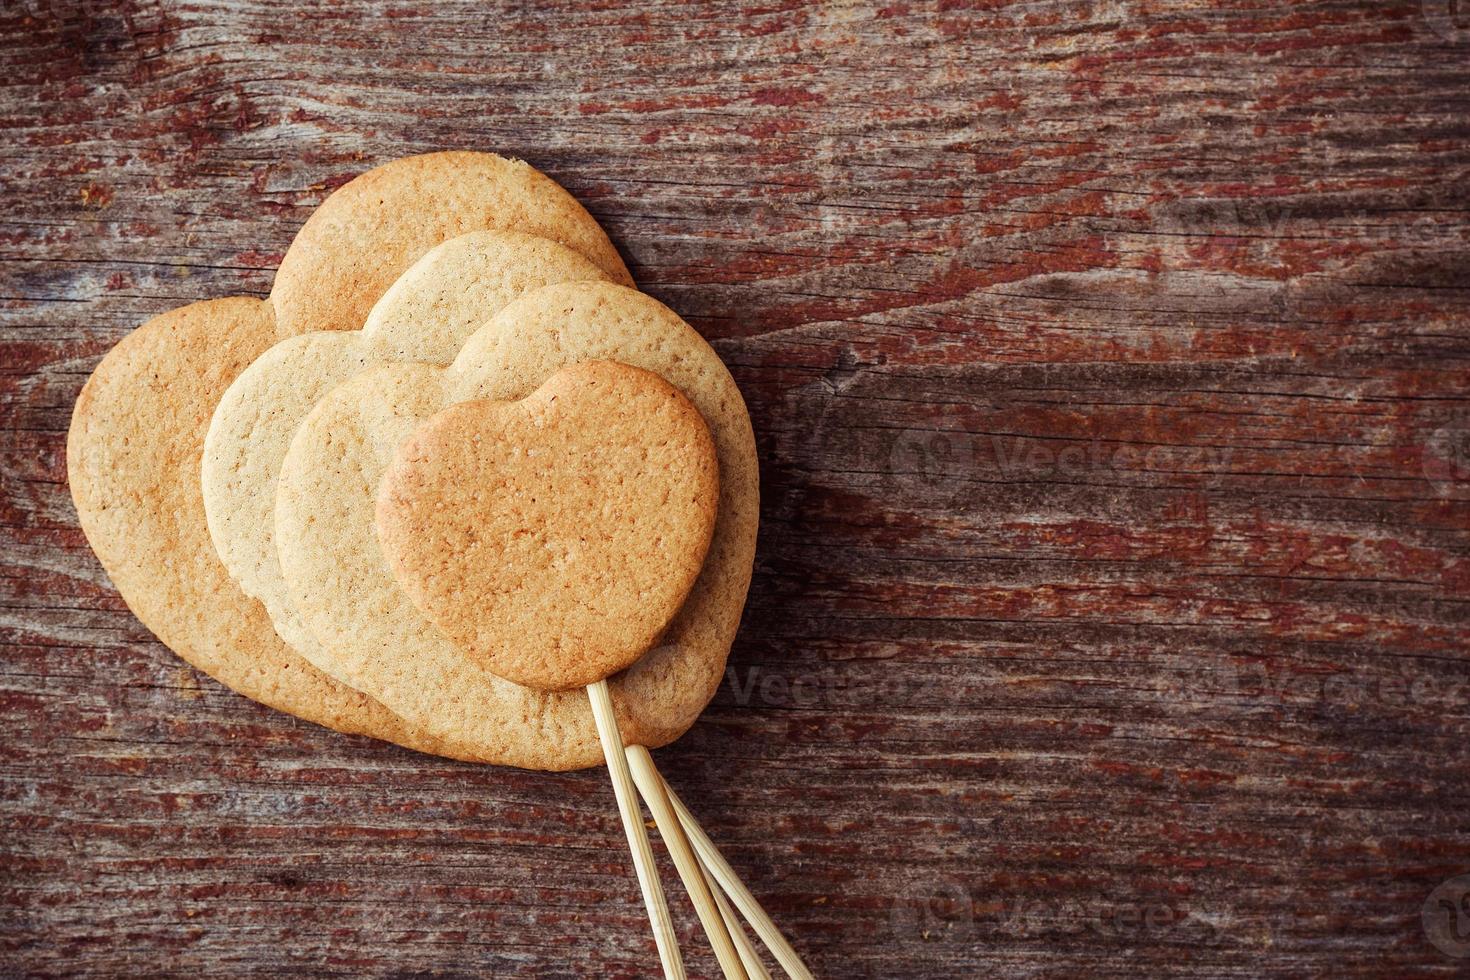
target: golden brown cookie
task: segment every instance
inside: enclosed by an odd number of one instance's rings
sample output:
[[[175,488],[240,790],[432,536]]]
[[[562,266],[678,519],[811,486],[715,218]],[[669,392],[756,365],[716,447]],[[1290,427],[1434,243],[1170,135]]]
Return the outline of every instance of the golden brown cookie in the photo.
[[[628,667],[652,647],[682,604],[704,561],[717,513],[718,469],[713,440],[697,410],[677,389],[649,371],[610,361],[592,361],[559,370],[529,397],[519,402],[470,401],[451,406],[426,420],[400,445],[383,479],[377,501],[377,526],[387,563],[411,600],[449,639],[491,672],[517,683],[546,691],[584,687]]]
[[[446,752],[372,699],[322,673],[280,642],[261,606],[234,588],[209,541],[196,477],[205,429],[213,404],[236,374],[274,341],[274,324],[268,305],[254,299],[236,298],[197,303],[158,316],[124,338],[97,368],[78,397],[67,447],[68,478],[84,531],[104,568],[139,620],[182,658],[246,696],[340,731],[373,735],[427,751]]]
[[[345,683],[370,693],[397,713],[442,738],[454,751],[496,763],[539,769],[571,769],[600,764],[602,755],[587,696],[582,691],[542,692],[504,680],[464,656],[408,599],[384,561],[374,522],[380,480],[399,444],[424,420],[454,403],[478,398],[515,402],[531,394],[560,369],[589,360],[614,360],[657,373],[692,401],[712,432],[719,466],[719,507],[709,551],[698,578],[656,648],[608,682],[626,742],[658,747],[686,732],[718,688],[749,585],[758,520],[758,471],[753,434],[741,394],[716,353],[677,315],[646,295],[608,283],[569,283],[545,287],[515,300],[470,339],[449,369],[404,363],[372,369],[332,391],[310,414],[291,443],[277,489],[276,536],[281,568],[295,605],[320,643],[312,662]]]
[[[413,262],[440,242],[481,229],[515,230],[558,242],[594,262],[611,280],[632,286],[631,276],[601,227],[569,193],[525,162],[480,152],[446,151],[402,158],[371,170],[346,183],[325,200],[301,228],[278,269],[271,294],[281,338],[316,330],[359,330],[373,304]]]
[[[227,685],[258,700],[330,727],[421,745],[414,732],[378,705],[325,676],[279,641],[262,609],[231,582],[210,544],[200,490],[200,460],[206,428],[220,396],[244,367],[279,339],[319,326],[354,327],[390,282],[425,250],[448,236],[483,228],[533,227],[582,249],[621,280],[627,273],[594,220],[553,183],[522,165],[481,154],[453,153],[411,158],[386,165],[346,185],[321,206],[327,217],[308,223],[286,254],[271,300],[236,298],[196,304],[158,316],[137,329],[103,359],[77,401],[68,438],[68,476],[82,529],[129,606],[172,650]],[[548,228],[545,213],[564,223]]]

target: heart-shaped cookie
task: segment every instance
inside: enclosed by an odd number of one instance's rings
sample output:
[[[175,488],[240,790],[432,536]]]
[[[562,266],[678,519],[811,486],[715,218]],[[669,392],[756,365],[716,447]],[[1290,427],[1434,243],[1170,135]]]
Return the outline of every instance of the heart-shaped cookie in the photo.
[[[653,372],[612,361],[592,361],[564,368],[521,402],[478,400],[456,404],[426,420],[400,445],[381,482],[376,512],[379,539],[394,575],[416,606],[456,644],[488,670],[517,683],[544,690],[580,688],[629,667],[652,647],[682,605],[702,566],[714,527],[718,498],[718,467],[713,439],[700,413],[681,392]]]
[[[551,285],[515,300],[475,333],[450,367],[400,363],[372,369],[331,391],[300,425],[282,466],[275,507],[277,553],[290,598],[319,643],[304,654],[320,669],[387,704],[392,710],[442,738],[449,750],[496,764],[564,771],[603,763],[603,755],[587,696],[582,690],[548,692],[508,681],[463,654],[410,600],[385,562],[376,524],[376,503],[383,475],[398,446],[424,421],[455,403],[479,399],[524,400],[562,368],[593,360],[613,360],[655,372],[690,399],[710,428],[719,461],[719,507],[713,538],[698,580],[656,647],[608,682],[625,742],[656,748],[683,735],[713,696],[723,677],[751,577],[759,510],[758,466],[753,432],[741,393],[716,352],[684,320],[647,295],[602,281]]]

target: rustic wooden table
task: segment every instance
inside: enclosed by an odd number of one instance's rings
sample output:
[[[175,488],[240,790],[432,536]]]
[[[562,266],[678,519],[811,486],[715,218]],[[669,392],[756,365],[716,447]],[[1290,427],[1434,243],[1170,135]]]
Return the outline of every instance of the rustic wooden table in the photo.
[[[606,224],[644,288],[683,313],[717,345],[746,393],[763,453],[763,529],[752,595],[725,685],[698,726],[659,761],[821,977],[1450,975],[1470,968],[1470,878],[1435,888],[1470,869],[1470,20],[1448,0],[1005,2],[547,6],[374,2],[11,0],[0,15],[1,344],[0,974],[648,976],[657,963],[604,774],[540,775],[454,764],[314,728],[241,699],[175,659],[130,616],[85,545],[67,493],[63,446],[72,400],[98,357],[149,315],[201,298],[265,291],[291,235],[328,190],[375,163],[433,148],[473,147],[522,156],[566,184]],[[682,905],[681,937],[696,974],[715,969]]]

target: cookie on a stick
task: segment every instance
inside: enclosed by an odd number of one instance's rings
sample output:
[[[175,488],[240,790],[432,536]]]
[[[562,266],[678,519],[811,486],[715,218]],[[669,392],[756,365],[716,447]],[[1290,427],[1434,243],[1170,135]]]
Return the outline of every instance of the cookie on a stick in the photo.
[[[681,318],[649,296],[611,283],[581,282],[542,287],[509,304],[471,337],[451,367],[399,363],[372,369],[334,389],[310,413],[293,437],[276,487],[275,542],[288,597],[319,642],[304,654],[323,670],[443,739],[448,748],[488,763],[558,771],[601,765],[605,760],[587,696],[581,689],[550,692],[507,681],[463,654],[409,599],[385,562],[374,518],[381,479],[395,449],[425,420],[457,402],[480,399],[522,401],[560,369],[591,360],[612,360],[653,371],[676,387],[697,407],[714,437],[719,464],[720,499],[714,535],[698,579],[656,647],[609,681],[620,727],[630,741],[656,748],[677,739],[693,724],[721,682],[750,579],[758,519],[758,467],[753,433],[740,391],[716,352]]]
[[[678,958],[605,678],[630,666],[654,645],[682,605],[703,564],[715,524],[720,476],[713,438],[697,409],[678,390],[654,373],[612,361],[592,361],[559,370],[529,397],[517,402],[478,400],[455,404],[424,421],[397,449],[380,485],[376,520],[385,558],[413,603],[465,653],[487,669],[519,684],[551,692],[586,687],[666,972],[677,975]],[[725,926],[687,842],[673,855],[695,885],[695,904],[727,976],[746,976]]]
[[[333,390],[300,425],[284,462],[276,496],[276,544],[289,595],[318,640],[319,668],[375,697],[465,754],[491,763],[549,770],[582,768],[607,761],[589,697],[579,689],[548,691],[508,681],[466,654],[414,604],[387,563],[375,516],[383,478],[397,450],[424,422],[457,403],[483,399],[509,403],[526,399],[559,371],[593,360],[611,360],[649,370],[674,385],[698,410],[713,436],[719,467],[719,503],[713,536],[700,575],[655,647],[608,681],[619,728],[630,745],[654,748],[673,742],[691,726],[719,684],[750,579],[758,515],[758,471],[753,433],[739,389],[714,350],[676,314],[646,295],[604,281],[548,285],[511,303],[471,337],[451,367],[401,363],[370,370]],[[724,864],[707,859],[707,869],[793,977],[810,975]],[[695,835],[697,827],[672,799],[677,819],[664,822],[672,836],[681,822]]]

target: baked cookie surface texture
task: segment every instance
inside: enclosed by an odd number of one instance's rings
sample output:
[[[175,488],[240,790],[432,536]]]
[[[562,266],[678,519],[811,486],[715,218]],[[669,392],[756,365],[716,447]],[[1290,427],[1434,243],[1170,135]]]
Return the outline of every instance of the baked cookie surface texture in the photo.
[[[702,566],[717,512],[718,468],[713,441],[696,408],[674,387],[651,372],[610,361],[589,361],[558,371],[522,402],[470,401],[455,404],[426,420],[399,446],[379,488],[376,522],[387,565],[417,608],[474,661],[507,680],[542,690],[578,689],[629,667],[653,646],[684,601]]]

